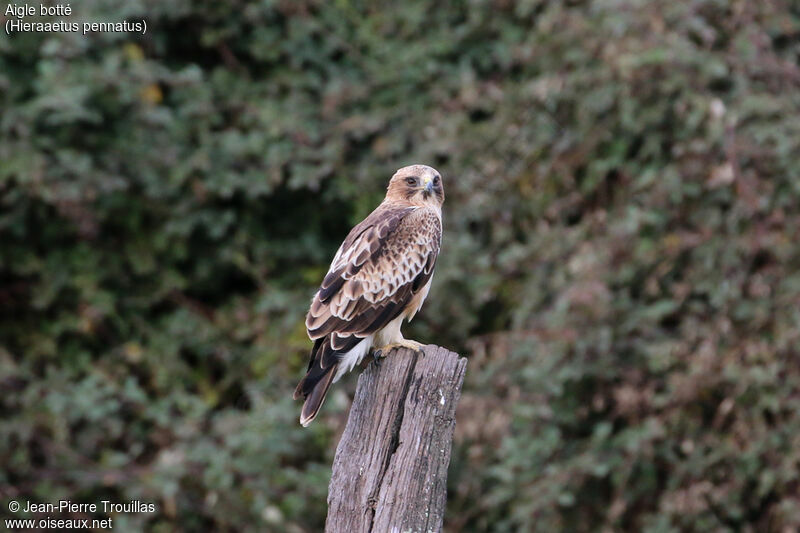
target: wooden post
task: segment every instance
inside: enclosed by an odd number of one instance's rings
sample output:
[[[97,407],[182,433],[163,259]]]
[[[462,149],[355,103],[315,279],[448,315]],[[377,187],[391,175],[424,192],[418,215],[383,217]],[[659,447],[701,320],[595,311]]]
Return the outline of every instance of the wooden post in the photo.
[[[377,366],[372,362],[360,377],[347,424],[336,451],[328,497],[328,512],[325,531],[330,533],[439,532],[442,527],[446,501],[446,483],[457,404],[466,369],[466,359],[441,347],[427,344],[419,355],[408,349],[394,350]]]

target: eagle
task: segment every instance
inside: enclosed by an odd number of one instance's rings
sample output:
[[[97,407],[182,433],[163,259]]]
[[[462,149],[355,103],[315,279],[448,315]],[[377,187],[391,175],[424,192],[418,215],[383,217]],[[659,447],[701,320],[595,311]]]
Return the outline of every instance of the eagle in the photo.
[[[403,337],[401,327],[403,320],[411,320],[421,307],[429,291],[442,239],[442,208],[444,193],[441,174],[432,167],[418,164],[400,168],[390,179],[384,201],[361,222],[353,227],[336,253],[328,271],[312,300],[305,322],[309,338],[314,342],[306,375],[295,388],[294,399],[304,398],[299,422],[305,427],[316,417],[331,385],[361,362],[371,348],[376,347],[374,357],[386,356],[393,348],[406,347],[418,352],[423,344]]]

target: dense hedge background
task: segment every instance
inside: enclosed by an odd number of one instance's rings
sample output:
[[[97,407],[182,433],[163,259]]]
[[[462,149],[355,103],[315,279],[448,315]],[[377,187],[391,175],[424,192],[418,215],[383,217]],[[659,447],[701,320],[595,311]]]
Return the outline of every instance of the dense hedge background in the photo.
[[[175,2],[88,0],[73,4],[73,21],[148,20],[147,34],[2,34],[0,47],[0,517],[10,499],[156,502],[158,513],[116,515],[115,530],[316,532],[324,522],[330,462],[346,417],[354,376],[337,387],[317,422],[305,430],[298,425],[299,404],[290,400],[309,348],[302,321],[310,299],[345,233],[377,204],[394,169],[417,161],[435,166],[446,176],[445,238],[433,290],[409,336],[455,349],[470,357],[449,478],[447,531],[788,531],[800,528],[800,9],[789,0],[582,1],[365,2],[351,1]]]

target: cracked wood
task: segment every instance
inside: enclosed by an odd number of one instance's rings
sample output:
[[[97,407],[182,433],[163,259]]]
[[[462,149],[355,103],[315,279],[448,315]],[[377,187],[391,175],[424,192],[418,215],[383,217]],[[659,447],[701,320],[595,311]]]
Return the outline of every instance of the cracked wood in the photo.
[[[457,404],[466,368],[466,359],[441,347],[426,345],[420,355],[406,349],[394,350],[377,367],[373,362],[360,376],[347,425],[337,448],[329,490],[326,532],[334,533],[405,532],[437,532],[441,530],[446,502],[446,483]]]

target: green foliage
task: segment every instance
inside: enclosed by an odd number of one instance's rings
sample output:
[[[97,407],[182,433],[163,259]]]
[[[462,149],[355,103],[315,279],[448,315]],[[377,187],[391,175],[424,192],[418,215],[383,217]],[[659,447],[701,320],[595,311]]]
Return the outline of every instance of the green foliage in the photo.
[[[376,205],[393,170],[416,161],[437,166],[446,179],[445,239],[432,292],[410,336],[454,348],[471,358],[455,438],[446,527],[451,531],[787,531],[800,528],[800,364],[800,89],[800,10],[791,2],[499,1],[455,4],[334,2],[87,2],[75,7],[75,19],[147,19],[148,34],[17,34],[0,37],[0,205],[0,496],[47,502],[139,499],[156,503],[159,513],[119,515],[115,524],[126,531],[235,530],[316,531],[323,525],[329,467],[355,379],[337,388],[319,420],[306,430],[297,425],[299,405],[290,399],[310,346],[301,323],[310,298],[346,231]]]

